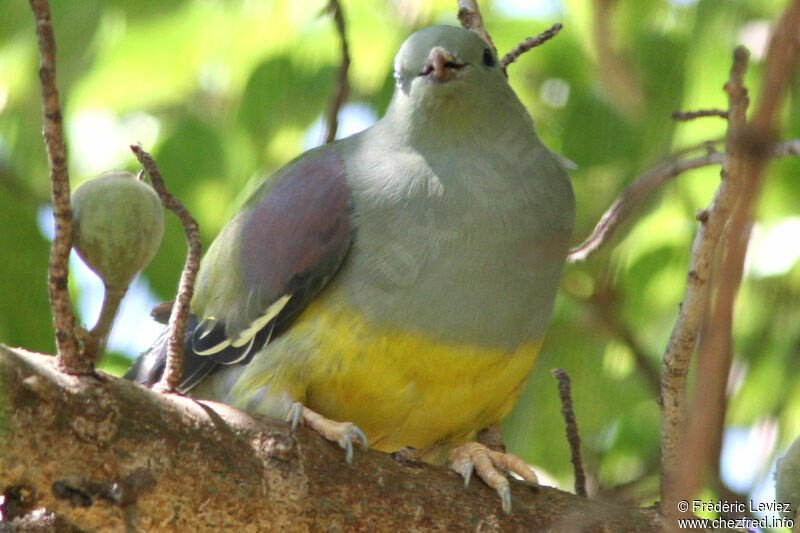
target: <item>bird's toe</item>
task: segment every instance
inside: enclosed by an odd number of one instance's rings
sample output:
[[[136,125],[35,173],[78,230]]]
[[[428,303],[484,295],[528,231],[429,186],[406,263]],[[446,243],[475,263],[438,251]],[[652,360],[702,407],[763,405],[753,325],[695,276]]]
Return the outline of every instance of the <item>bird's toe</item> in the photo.
[[[450,467],[465,479],[465,487],[469,482],[473,471],[488,485],[498,493],[501,499],[503,511],[508,515],[511,510],[511,496],[509,480],[503,472],[508,471],[517,475],[530,486],[538,486],[538,479],[533,469],[524,461],[516,455],[494,451],[483,444],[476,442],[470,442],[458,446],[451,451],[450,458]]]
[[[363,449],[368,449],[368,439],[361,429],[351,422],[341,422],[329,419],[297,402],[290,409],[286,419],[292,424],[292,432],[301,423],[318,433],[327,440],[338,443],[345,451],[346,462],[350,464],[354,456],[353,444],[357,443]]]

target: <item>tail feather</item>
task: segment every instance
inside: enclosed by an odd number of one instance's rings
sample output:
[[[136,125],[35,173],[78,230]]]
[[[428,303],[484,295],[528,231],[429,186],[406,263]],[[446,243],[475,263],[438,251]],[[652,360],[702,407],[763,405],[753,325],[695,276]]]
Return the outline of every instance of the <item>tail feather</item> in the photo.
[[[129,370],[125,373],[124,378],[149,387],[160,380],[165,370],[169,341],[169,328],[165,327],[152,346],[137,358]],[[198,324],[197,318],[194,314],[190,314],[186,329],[184,341],[184,350],[183,373],[178,387],[185,392],[189,390],[203,378],[220,365],[208,357],[197,356],[192,349],[192,337]]]

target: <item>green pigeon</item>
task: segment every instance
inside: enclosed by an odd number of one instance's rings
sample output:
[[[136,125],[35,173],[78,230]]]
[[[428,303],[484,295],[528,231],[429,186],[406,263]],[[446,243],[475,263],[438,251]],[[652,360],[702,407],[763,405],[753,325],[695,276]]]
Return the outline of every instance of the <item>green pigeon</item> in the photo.
[[[200,266],[187,332],[182,389],[199,398],[215,400],[306,425],[343,447],[350,461],[354,442],[390,453],[411,445],[426,462],[447,462],[468,481],[473,471],[500,494],[504,511],[511,510],[509,481],[500,471],[509,469],[535,485],[535,472],[519,458],[472,441],[480,430],[495,426],[508,414],[525,386],[542,343],[565,262],[574,222],[574,194],[562,161],[540,142],[529,114],[510,87],[493,48],[472,31],[451,26],[432,26],[415,32],[403,43],[394,61],[395,92],[385,115],[366,131],[306,152],[279,170],[256,191],[213,241]],[[147,385],[156,382],[163,371],[167,345],[165,332],[136,362],[126,377]]]

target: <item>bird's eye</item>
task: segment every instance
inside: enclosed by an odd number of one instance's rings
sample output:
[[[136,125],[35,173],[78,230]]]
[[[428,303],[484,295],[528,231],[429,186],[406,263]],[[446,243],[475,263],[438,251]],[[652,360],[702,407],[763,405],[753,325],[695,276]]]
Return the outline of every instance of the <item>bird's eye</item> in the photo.
[[[489,48],[485,48],[483,51],[483,56],[482,61],[483,65],[490,68],[494,66],[496,62],[495,56]]]

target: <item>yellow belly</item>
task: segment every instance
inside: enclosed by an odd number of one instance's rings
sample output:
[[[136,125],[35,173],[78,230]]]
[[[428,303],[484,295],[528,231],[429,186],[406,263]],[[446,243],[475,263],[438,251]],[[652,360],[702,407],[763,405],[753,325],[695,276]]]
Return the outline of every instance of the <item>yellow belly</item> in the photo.
[[[291,398],[332,419],[353,422],[363,430],[373,448],[391,452],[410,445],[420,450],[426,460],[437,460],[450,444],[468,440],[480,429],[500,421],[513,407],[532,369],[541,344],[541,338],[512,352],[502,349],[493,350],[472,345],[454,345],[434,342],[417,332],[379,330],[341,304],[333,305],[323,297],[314,301],[272,347],[282,352],[300,349],[314,353],[272,353],[269,358],[277,357],[286,361],[303,361],[300,368],[292,368],[291,362],[269,378],[261,374],[259,378],[236,384],[252,391],[263,385],[269,385],[275,394],[280,388]]]

